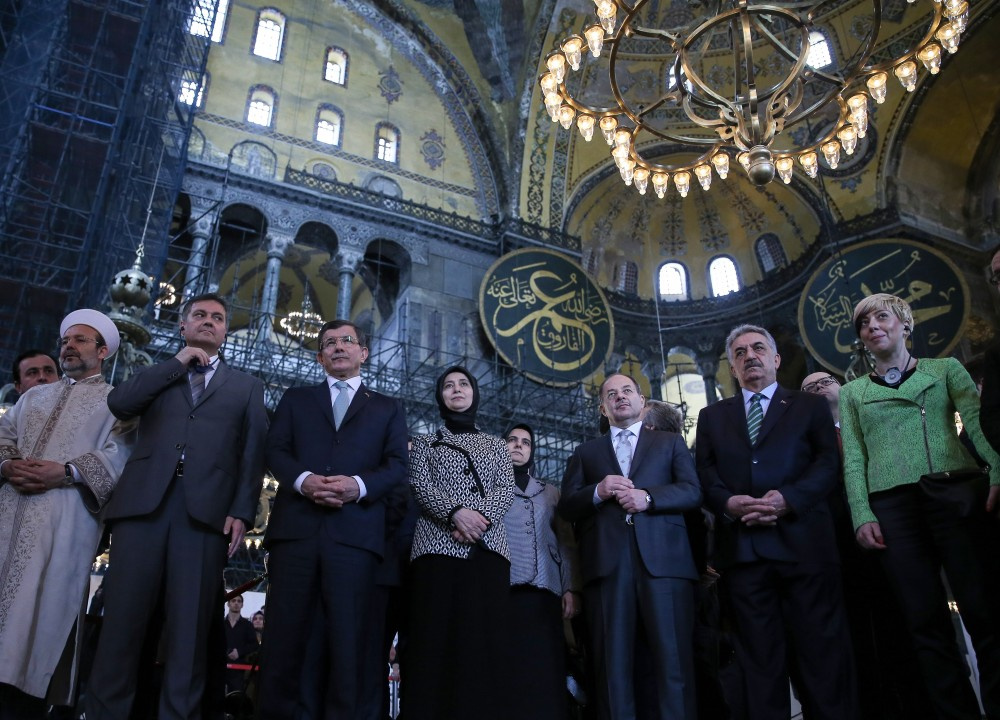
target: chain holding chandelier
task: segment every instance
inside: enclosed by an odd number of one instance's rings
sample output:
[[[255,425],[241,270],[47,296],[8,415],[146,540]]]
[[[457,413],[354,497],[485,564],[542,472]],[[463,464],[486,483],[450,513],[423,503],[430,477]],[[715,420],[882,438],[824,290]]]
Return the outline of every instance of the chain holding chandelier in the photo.
[[[970,12],[967,0],[920,0],[933,5],[933,16],[921,40],[905,52],[881,63],[873,60],[883,17],[881,0],[869,0],[868,29],[855,52],[835,71],[809,66],[810,39],[819,16],[838,5],[836,1],[755,3],[750,0],[716,0],[702,4],[715,7],[715,14],[669,29],[644,23],[643,10],[650,0],[595,0],[597,20],[578,35],[569,35],[546,58],[546,70],[538,79],[551,120],[568,130],[574,123],[586,142],[600,129],[623,180],[645,195],[649,183],[661,199],[672,181],[682,198],[687,196],[693,177],[707,191],[714,173],[724,180],[733,155],[757,187],[768,184],[776,174],[787,184],[791,182],[796,161],[810,179],[818,176],[820,155],[830,169],[837,169],[842,152],[851,156],[868,129],[869,96],[878,105],[885,101],[890,73],[909,91],[916,89],[919,61],[930,74],[938,74],[943,54],[956,52]],[[635,47],[647,42],[653,52],[673,57],[665,91],[646,105],[626,100],[615,73],[619,58],[637,54]],[[595,59],[607,54],[613,105],[597,106],[578,99],[567,88],[568,72],[580,71],[586,51]],[[833,111],[837,117],[827,131],[797,148],[772,147],[775,140],[787,128]],[[644,157],[639,148],[648,141],[665,141],[688,147],[699,156],[694,161],[668,166]],[[696,62],[707,52],[715,54],[720,46],[731,51],[734,74],[721,87],[707,82]],[[758,80],[762,52],[775,55],[786,71],[778,82],[762,85]],[[697,125],[702,134],[682,133],[653,121],[672,107],[683,111],[684,123]]]
[[[314,340],[318,335],[323,322],[322,316],[314,312],[312,303],[309,293],[309,286],[306,282],[303,292],[303,299],[301,310],[288,312],[286,316],[279,320],[279,325],[289,336],[294,338],[300,343],[309,340]]]

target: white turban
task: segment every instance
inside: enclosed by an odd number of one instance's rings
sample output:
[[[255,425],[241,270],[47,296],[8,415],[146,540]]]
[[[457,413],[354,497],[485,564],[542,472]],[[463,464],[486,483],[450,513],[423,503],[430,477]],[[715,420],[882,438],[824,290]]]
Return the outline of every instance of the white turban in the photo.
[[[106,315],[98,311],[90,309],[79,309],[68,314],[62,321],[60,328],[60,335],[64,336],[68,329],[75,325],[86,325],[97,331],[105,341],[109,351],[108,357],[112,356],[120,347],[120,333],[114,322]]]

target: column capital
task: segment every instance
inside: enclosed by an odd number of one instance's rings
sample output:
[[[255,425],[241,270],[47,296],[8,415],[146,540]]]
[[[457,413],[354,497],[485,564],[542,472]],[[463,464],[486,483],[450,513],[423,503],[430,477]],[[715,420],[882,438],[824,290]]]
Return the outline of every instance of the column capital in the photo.
[[[268,259],[276,258],[281,259],[287,250],[294,242],[294,236],[292,235],[270,229],[267,234],[268,247],[267,252]]]
[[[337,252],[334,259],[340,273],[348,272],[353,273],[357,271],[364,259],[365,252],[361,249],[340,247]]]

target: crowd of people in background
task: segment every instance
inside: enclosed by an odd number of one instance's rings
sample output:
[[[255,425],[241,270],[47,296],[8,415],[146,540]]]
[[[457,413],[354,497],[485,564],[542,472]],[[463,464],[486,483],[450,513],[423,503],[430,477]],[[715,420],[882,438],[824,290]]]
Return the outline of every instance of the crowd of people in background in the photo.
[[[327,321],[319,333],[317,359],[327,375],[320,385],[288,389],[268,422],[261,380],[228,366],[221,354],[230,318],[225,300],[211,293],[189,299],[180,316],[180,352],[110,388],[101,370],[120,345],[114,322],[95,310],[76,310],[62,321],[58,364],[44,352],[23,353],[13,367],[19,401],[0,421],[0,720],[81,716],[57,709],[75,705],[80,685],[90,567],[105,523],[111,532],[110,566],[100,595],[102,623],[81,703],[89,720],[218,718],[228,711],[225,692],[254,698],[249,711],[266,720],[384,720],[392,712],[385,681],[390,652],[399,667],[402,716],[409,720],[536,718],[783,720],[791,716],[791,686],[806,719],[899,718],[1000,719],[1000,578],[997,512],[1000,504],[1000,349],[989,350],[981,396],[958,360],[913,357],[910,336],[918,330],[911,306],[897,296],[879,293],[863,298],[853,310],[854,329],[875,363],[872,372],[845,385],[826,371],[809,374],[797,390],[777,384],[781,355],[766,328],[742,323],[731,330],[724,347],[738,392],[701,410],[692,454],[676,407],[645,398],[633,376],[612,372],[598,388],[603,434],[574,449],[559,486],[534,474],[540,426],[517,416],[502,438],[480,430],[478,379],[464,366],[449,367],[436,380],[440,427],[409,437],[402,403],[367,387],[360,375],[369,350],[362,329],[348,320]],[[242,595],[232,594],[221,617],[223,569],[254,520],[265,467],[279,483],[264,542],[268,557],[267,608],[244,618]],[[954,599],[975,652],[975,682],[948,609]],[[158,688],[150,693],[145,667],[159,660]],[[992,282],[1000,287],[1000,251],[992,259]]]

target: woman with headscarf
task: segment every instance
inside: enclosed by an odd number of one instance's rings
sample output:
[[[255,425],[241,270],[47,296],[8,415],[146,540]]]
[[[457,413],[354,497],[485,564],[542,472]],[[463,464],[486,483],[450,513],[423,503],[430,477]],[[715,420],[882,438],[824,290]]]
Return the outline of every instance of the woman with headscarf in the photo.
[[[504,517],[511,557],[510,580],[511,584],[509,634],[506,644],[507,664],[512,679],[512,691],[508,696],[507,717],[522,720],[543,720],[559,719],[567,717],[565,645],[562,619],[571,619],[579,609],[579,579],[575,577],[575,549],[570,542],[571,530],[555,513],[560,494],[557,488],[546,484],[533,475],[535,436],[530,426],[522,423],[511,427],[506,434],[507,448],[514,466],[514,501]]]
[[[979,720],[980,711],[956,637],[942,575],[946,577],[976,651],[982,701],[988,718],[1000,718],[1000,603],[995,545],[989,540],[987,511],[996,510],[1000,481],[1000,459],[986,441],[979,427],[979,401],[973,379],[955,358],[914,358],[906,343],[914,327],[913,311],[904,300],[882,292],[862,299],[853,310],[856,333],[875,360],[875,371],[844,386],[840,394],[840,414],[844,461],[844,479],[858,543],[878,553],[902,611],[935,713],[939,718]],[[976,460],[959,439],[954,423],[957,410],[976,448],[993,470],[981,472]],[[961,498],[963,487],[968,491],[967,503]]]
[[[507,690],[502,655],[509,588],[509,552],[503,517],[513,501],[513,467],[503,440],[477,430],[475,422],[480,400],[476,379],[464,368],[455,366],[445,371],[437,380],[436,397],[444,425],[433,434],[414,436],[409,469],[410,483],[420,511],[414,534],[411,571],[412,582],[410,631],[403,703],[407,720],[456,720],[469,717],[501,719],[500,702]]]

